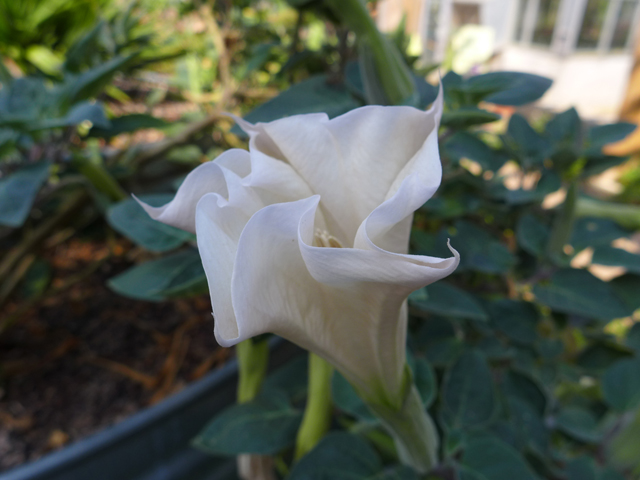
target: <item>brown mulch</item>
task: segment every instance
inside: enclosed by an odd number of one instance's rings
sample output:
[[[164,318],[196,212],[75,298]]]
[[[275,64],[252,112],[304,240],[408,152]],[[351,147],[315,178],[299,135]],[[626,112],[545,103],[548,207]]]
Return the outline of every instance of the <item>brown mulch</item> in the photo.
[[[90,241],[73,240],[48,251],[47,258],[54,271],[52,288],[110,251],[115,253],[96,272],[57,295],[38,302],[11,328],[0,336],[0,472],[37,458],[44,454],[120,421],[141,409],[157,402],[224,363],[230,351],[218,347],[214,338],[210,302],[207,296],[157,303],[132,300],[116,295],[106,287],[104,281],[131,266],[132,247],[122,240],[115,248]],[[15,302],[0,312],[0,319],[17,307]]]

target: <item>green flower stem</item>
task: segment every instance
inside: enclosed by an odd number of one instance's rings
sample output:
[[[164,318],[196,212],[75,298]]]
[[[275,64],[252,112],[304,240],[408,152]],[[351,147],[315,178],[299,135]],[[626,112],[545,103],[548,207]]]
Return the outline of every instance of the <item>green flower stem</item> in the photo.
[[[269,357],[268,342],[264,339],[250,338],[236,345],[236,354],[239,368],[238,379],[237,399],[238,403],[247,403],[254,399],[260,391],[267,369]],[[238,477],[243,480],[253,480],[257,479],[270,480],[275,480],[273,458],[267,455],[241,454],[237,456]]]
[[[331,391],[331,382],[333,367],[323,359],[313,353],[309,353],[308,382],[308,398],[301,426],[297,434],[295,454],[296,461],[313,449],[330,428],[332,404]]]
[[[127,194],[113,177],[107,170],[102,162],[96,161],[90,158],[77,157],[74,161],[74,165],[79,172],[99,191],[105,194],[113,201],[121,201],[130,197]]]
[[[237,399],[238,403],[246,403],[254,399],[259,392],[267,370],[269,355],[268,342],[265,340],[248,339],[236,345],[236,352],[239,368],[239,375],[237,395]]]
[[[410,70],[395,45],[384,35],[379,31],[362,0],[325,0],[325,5],[350,29],[355,32],[360,42],[370,48],[372,53],[377,75],[389,103],[396,105],[417,103],[418,93]]]
[[[398,454],[402,463],[410,466],[420,473],[425,473],[437,465],[439,438],[435,425],[426,410],[416,387],[412,385],[402,407],[398,409],[385,405],[367,402],[368,407],[381,420],[382,424],[393,437]]]
[[[633,229],[640,229],[640,206],[624,204],[602,201],[590,198],[578,198],[576,208],[576,216],[581,217],[590,217],[607,218],[612,220],[625,227]]]
[[[576,179],[569,186],[567,191],[566,198],[554,222],[548,242],[547,247],[547,254],[556,261],[560,261],[563,257],[563,250],[565,245],[569,243],[573,230],[576,214],[576,206],[578,189]]]

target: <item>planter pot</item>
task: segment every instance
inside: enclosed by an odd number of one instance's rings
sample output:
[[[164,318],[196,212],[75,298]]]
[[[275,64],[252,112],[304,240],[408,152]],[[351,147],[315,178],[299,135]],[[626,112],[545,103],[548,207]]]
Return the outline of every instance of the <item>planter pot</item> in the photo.
[[[215,414],[235,402],[237,379],[237,364],[234,358],[221,368],[158,404],[142,411],[115,425],[33,462],[16,468],[0,475],[0,480],[223,480],[236,478],[235,459],[211,457],[190,447],[190,441]],[[300,353],[300,349],[287,342],[275,341],[271,346],[270,369],[277,368]]]

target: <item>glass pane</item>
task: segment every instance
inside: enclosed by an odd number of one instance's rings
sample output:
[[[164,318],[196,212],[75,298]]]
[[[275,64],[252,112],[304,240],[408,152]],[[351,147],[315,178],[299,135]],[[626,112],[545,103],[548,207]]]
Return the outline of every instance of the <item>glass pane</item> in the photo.
[[[578,39],[577,48],[584,49],[592,49],[597,47],[601,31],[609,2],[608,0],[589,0],[586,7],[582,25]]]
[[[433,52],[436,48],[437,39],[436,36],[439,17],[440,9],[440,0],[432,0],[429,5],[429,13],[427,29],[427,44],[426,46],[428,51]]]
[[[522,33],[525,15],[527,3],[527,0],[519,0],[518,5],[517,22],[515,32],[515,41],[522,41]]]
[[[560,0],[540,0],[536,24],[533,36],[533,42],[537,44],[550,45],[552,40],[554,28],[556,23]]]
[[[631,0],[623,0],[616,22],[612,40],[611,49],[616,49],[625,48],[631,28],[637,4],[637,1]]]

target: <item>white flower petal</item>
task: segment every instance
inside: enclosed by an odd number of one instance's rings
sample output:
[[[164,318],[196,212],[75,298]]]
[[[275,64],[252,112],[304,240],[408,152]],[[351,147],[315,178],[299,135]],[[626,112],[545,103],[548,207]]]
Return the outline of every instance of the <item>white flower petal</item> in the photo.
[[[399,393],[405,360],[406,312],[403,305],[410,292],[449,274],[457,260],[430,259],[426,257],[411,257],[373,250],[312,247],[316,208],[320,198],[316,196],[299,201],[268,206],[254,214],[241,234],[233,270],[231,293],[237,330],[216,331],[217,340],[225,347],[264,332],[274,332],[322,356],[334,365],[362,391],[372,395],[383,395],[391,399]]]
[[[239,125],[250,135],[250,151],[287,161],[306,182],[314,193],[321,195],[321,209],[331,233],[347,246],[352,245],[358,227],[367,216],[390,195],[390,190],[399,187],[401,172],[408,173],[407,166],[417,162],[413,159],[427,154],[424,147],[431,133],[436,131],[442,108],[442,98],[440,94],[433,107],[427,113],[411,107],[393,107],[371,106],[359,108],[331,120],[324,114],[298,115],[268,123],[252,125],[240,120]],[[431,162],[440,163],[437,155]]]
[[[189,173],[179,188],[173,200],[162,207],[152,207],[137,199],[140,204],[151,218],[196,234],[195,222],[196,206],[199,200],[207,193],[216,193],[225,198],[229,195],[221,165],[229,167],[235,164],[237,170],[247,170],[250,165],[250,154],[242,149],[233,149],[225,152],[213,162],[208,162],[200,165]]]

